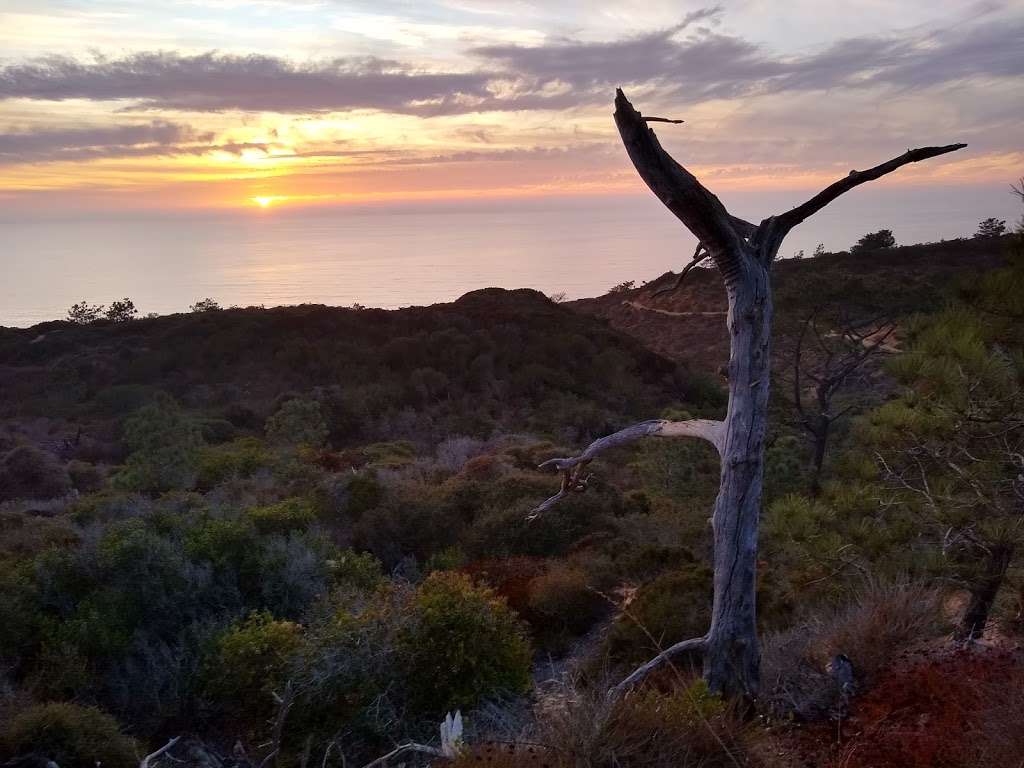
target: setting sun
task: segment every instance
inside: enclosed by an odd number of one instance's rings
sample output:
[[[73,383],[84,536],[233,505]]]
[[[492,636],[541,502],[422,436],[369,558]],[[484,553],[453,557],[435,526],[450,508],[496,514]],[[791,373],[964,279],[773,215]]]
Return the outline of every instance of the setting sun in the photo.
[[[285,198],[277,196],[258,196],[250,198],[252,201],[262,208],[267,208],[274,203]]]

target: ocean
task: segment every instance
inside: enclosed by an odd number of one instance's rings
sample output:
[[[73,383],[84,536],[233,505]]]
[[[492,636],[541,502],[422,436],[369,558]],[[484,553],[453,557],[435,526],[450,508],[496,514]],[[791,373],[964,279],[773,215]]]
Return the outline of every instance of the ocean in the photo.
[[[286,207],[228,212],[17,217],[0,219],[0,325],[26,326],[63,317],[71,303],[84,300],[98,305],[129,296],[142,314],[183,312],[197,300],[210,296],[223,307],[315,303],[393,308],[450,301],[468,291],[484,287],[529,288],[574,298],[601,294],[622,281],[644,282],[683,265],[691,256],[695,240],[653,197],[593,197],[296,210]],[[978,221],[988,216],[1016,217],[1016,205],[1005,188],[940,189],[867,186],[842,199],[794,232],[783,246],[781,258],[802,249],[809,255],[819,241],[832,251],[848,248],[860,234],[884,227],[893,229],[900,244],[972,235]],[[803,192],[722,195],[735,214],[754,220],[804,200]]]

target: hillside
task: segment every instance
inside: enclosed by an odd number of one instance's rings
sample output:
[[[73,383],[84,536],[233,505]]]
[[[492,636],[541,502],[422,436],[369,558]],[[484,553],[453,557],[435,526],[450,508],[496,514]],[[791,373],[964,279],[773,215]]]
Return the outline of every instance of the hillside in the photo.
[[[490,289],[470,292],[453,303],[391,311],[303,305],[294,307],[233,309],[82,326],[58,320],[26,329],[0,328],[0,446],[16,432],[31,441],[92,440],[116,443],[116,422],[162,390],[207,419],[229,422],[221,428],[236,432],[258,427],[280,405],[279,398],[315,390],[331,407],[331,440],[337,446],[370,439],[406,439],[432,444],[452,434],[488,435],[495,431],[558,431],[573,441],[594,435],[626,417],[652,412],[679,395],[672,364],[593,318],[556,305],[536,291]]]
[[[863,254],[829,253],[814,258],[780,260],[773,267],[778,332],[785,332],[819,305],[840,302],[856,313],[904,316],[912,312],[934,310],[951,297],[951,290],[957,278],[990,270],[1002,264],[1006,239],[972,239],[900,247]],[[698,267],[692,270],[679,290],[652,295],[675,282],[676,273],[667,273],[635,289],[568,303],[576,311],[608,319],[610,326],[637,339],[648,348],[672,360],[709,371],[717,371],[728,359],[724,291],[715,269]]]
[[[712,597],[713,505],[720,483],[718,454],[704,441],[651,439],[603,453],[590,464],[582,486],[537,518],[530,513],[559,489],[559,478],[537,466],[638,419],[722,418],[724,325],[717,275],[700,269],[678,294],[651,296],[671,275],[636,290],[560,305],[530,290],[476,290],[451,303],[392,311],[316,306],[214,310],[120,322],[53,322],[0,334],[0,764],[37,767],[41,753],[61,767],[136,768],[141,756],[182,735],[169,754],[182,766],[367,765],[407,740],[434,744],[440,720],[459,709],[467,722],[465,754],[445,764],[610,768],[623,765],[878,768],[947,764],[952,768],[1010,764],[1024,748],[1023,572],[1008,554],[995,581],[989,553],[1021,552],[1019,461],[1023,451],[1021,259],[1005,260],[999,242],[964,241],[858,255],[836,254],[776,265],[779,362],[796,325],[813,308],[832,299],[863,315],[886,314],[900,320],[899,342],[840,388],[826,462],[812,467],[813,445],[792,414],[792,387],[774,386],[760,521],[757,601],[762,673],[756,702],[727,702],[707,690],[696,658],[681,656],[620,700],[607,698],[608,687],[673,643],[707,632]],[[979,595],[987,595],[980,628],[967,644],[950,644]]]

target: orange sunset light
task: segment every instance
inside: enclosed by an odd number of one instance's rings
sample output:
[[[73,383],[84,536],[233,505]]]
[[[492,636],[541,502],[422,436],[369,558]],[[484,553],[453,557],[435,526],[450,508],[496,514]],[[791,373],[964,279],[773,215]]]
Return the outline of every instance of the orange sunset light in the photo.
[[[251,201],[261,208],[265,209],[276,203],[289,199],[287,196],[255,196],[250,198]]]

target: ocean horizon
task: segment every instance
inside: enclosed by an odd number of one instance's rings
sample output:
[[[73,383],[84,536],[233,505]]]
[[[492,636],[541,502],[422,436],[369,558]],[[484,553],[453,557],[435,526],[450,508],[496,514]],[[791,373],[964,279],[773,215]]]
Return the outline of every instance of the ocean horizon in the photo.
[[[557,198],[449,204],[288,209],[162,214],[43,216],[3,220],[3,279],[0,283],[0,325],[20,327],[63,318],[70,304],[84,300],[97,305],[130,296],[141,314],[185,312],[193,302],[210,296],[222,306],[317,304],[394,308],[451,301],[469,291],[487,287],[530,288],[572,299],[602,294],[618,282],[650,280],[687,263],[696,241],[651,195],[626,197]],[[892,228],[900,245],[970,236],[981,218],[1013,215],[1014,199],[998,186],[955,191],[868,184],[800,227],[785,242],[779,257],[788,258],[801,249],[809,256],[818,242],[833,251],[848,249],[862,233]],[[805,192],[722,195],[732,211],[755,220],[803,200]]]

